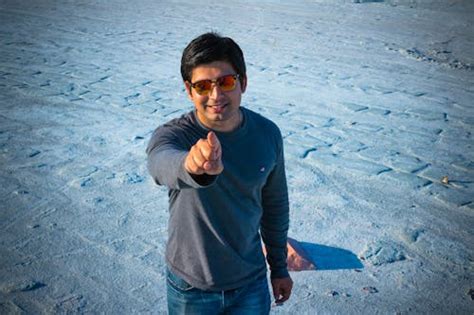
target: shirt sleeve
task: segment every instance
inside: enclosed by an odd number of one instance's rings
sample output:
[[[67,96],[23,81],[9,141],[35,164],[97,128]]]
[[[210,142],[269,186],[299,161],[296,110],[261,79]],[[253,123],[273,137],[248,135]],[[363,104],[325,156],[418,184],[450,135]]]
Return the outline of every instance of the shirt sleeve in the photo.
[[[152,136],[146,149],[147,157],[147,167],[150,174],[157,184],[166,186],[171,189],[202,188],[207,187],[215,182],[217,176],[204,174],[195,176],[188,173],[184,167],[184,161],[190,149],[190,146],[185,145],[183,140],[170,128],[162,127],[156,129]]]
[[[287,268],[287,236],[289,225],[289,206],[287,186],[285,170],[283,146],[283,142],[279,133],[279,151],[276,163],[267,180],[267,182],[263,188],[262,194],[263,214],[261,222],[261,231],[262,239],[265,245],[267,253],[267,259],[271,272],[271,278],[284,278],[289,276]]]

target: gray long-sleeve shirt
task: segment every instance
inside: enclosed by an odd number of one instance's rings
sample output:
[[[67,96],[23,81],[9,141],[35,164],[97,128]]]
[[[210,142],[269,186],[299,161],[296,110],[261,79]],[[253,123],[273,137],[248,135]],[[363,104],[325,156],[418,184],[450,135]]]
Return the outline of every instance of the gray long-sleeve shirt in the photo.
[[[169,187],[169,204],[170,212],[166,258],[168,266],[172,271],[193,286],[205,290],[216,291],[234,289],[247,284],[266,273],[265,259],[262,252],[260,233],[267,250],[267,258],[271,271],[271,278],[282,278],[288,276],[286,261],[286,246],[289,221],[289,210],[282,137],[278,127],[271,121],[248,109],[241,107],[244,119],[241,126],[231,133],[215,132],[221,144],[224,169],[218,176],[202,175],[193,178],[184,168],[184,160],[190,149],[200,138],[206,138],[209,129],[203,126],[192,111],[157,128],[152,136],[147,148],[149,172],[157,184]]]

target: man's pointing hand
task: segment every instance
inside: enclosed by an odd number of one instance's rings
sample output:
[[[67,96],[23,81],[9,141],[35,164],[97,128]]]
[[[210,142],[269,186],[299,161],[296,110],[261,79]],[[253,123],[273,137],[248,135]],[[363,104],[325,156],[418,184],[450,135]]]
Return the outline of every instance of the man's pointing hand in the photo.
[[[204,174],[213,175],[218,175],[223,171],[222,156],[222,149],[219,141],[214,132],[210,131],[207,136],[207,138],[198,140],[194,146],[192,146],[186,158],[184,167],[188,173],[198,175]]]

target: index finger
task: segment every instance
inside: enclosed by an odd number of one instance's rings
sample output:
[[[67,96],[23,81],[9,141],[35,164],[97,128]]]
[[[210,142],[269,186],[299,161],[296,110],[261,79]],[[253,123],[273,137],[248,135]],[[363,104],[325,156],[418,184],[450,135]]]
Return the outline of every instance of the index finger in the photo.
[[[207,136],[207,140],[210,146],[214,149],[214,148],[218,148],[220,145],[220,143],[217,137],[213,131],[210,131]]]

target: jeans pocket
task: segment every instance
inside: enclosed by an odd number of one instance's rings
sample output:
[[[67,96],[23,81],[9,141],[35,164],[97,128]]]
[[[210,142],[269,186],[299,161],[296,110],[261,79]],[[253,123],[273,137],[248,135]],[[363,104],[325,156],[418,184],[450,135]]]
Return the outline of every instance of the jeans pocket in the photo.
[[[192,286],[184,280],[179,277],[173,273],[169,270],[167,272],[167,280],[169,284],[170,285],[175,289],[179,290],[180,291],[189,291],[195,288]]]

